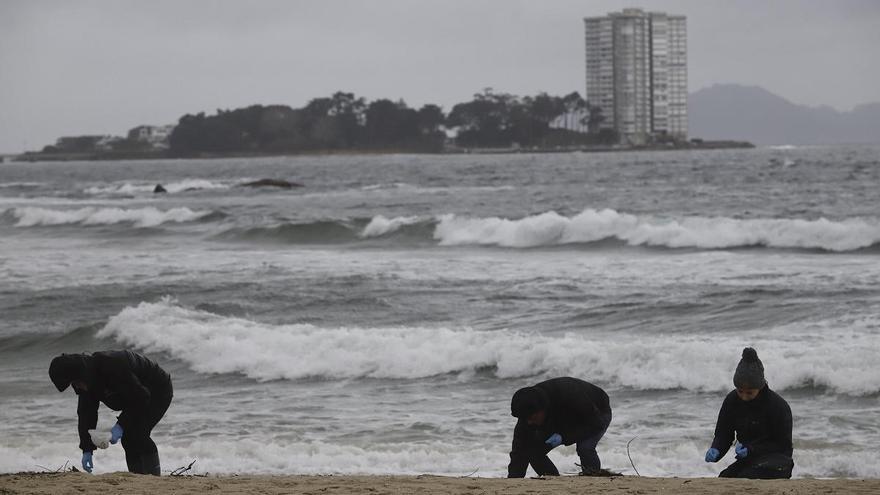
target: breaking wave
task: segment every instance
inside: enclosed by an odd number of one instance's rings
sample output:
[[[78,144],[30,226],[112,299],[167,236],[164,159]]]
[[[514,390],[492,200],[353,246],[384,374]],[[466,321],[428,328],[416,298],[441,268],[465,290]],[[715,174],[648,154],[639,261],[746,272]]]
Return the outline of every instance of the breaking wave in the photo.
[[[121,195],[152,194],[158,182],[125,182],[123,183],[114,183],[86,188],[83,192],[90,195]],[[180,181],[165,183],[161,184],[168,193],[174,193],[195,190],[230,189],[234,184],[203,179],[185,179]]]
[[[96,335],[149,352],[164,352],[184,362],[197,373],[237,373],[256,380],[323,378],[328,379],[419,379],[451,373],[467,375],[486,371],[501,379],[545,375],[589,376],[598,383],[639,390],[684,389],[698,391],[730,391],[731,377],[739,356],[730,350],[753,344],[759,351],[774,389],[815,388],[850,395],[872,395],[880,393],[880,354],[876,353],[880,338],[876,325],[863,321],[846,322],[830,321],[796,329],[783,327],[764,329],[748,336],[705,335],[646,335],[624,342],[612,336],[592,336],[570,333],[563,335],[535,335],[506,331],[484,331],[467,328],[397,327],[376,328],[354,327],[324,328],[308,324],[275,325],[185,308],[169,297],[157,302],[144,302],[115,314]]]
[[[512,185],[482,186],[422,186],[399,182],[366,185],[359,189],[363,191],[378,191],[395,190],[403,192],[408,192],[430,194],[444,194],[458,191],[479,192],[489,192],[512,191],[517,188]]]
[[[439,475],[462,476],[473,472],[475,467],[481,467],[476,477],[506,477],[507,452],[492,439],[483,444],[459,440],[427,441],[412,443],[368,443],[364,445],[353,445],[330,441],[289,440],[280,435],[273,438],[259,438],[252,434],[235,438],[183,436],[179,438],[169,435],[162,438],[161,449],[163,466],[187,466],[195,457],[198,461],[193,467],[192,474],[220,473],[225,474],[257,473],[262,474],[370,474],[417,475],[428,473]],[[702,457],[705,444],[673,438],[638,443],[632,455],[642,475],[655,477],[678,476],[715,477],[723,465],[692,461]],[[877,478],[880,474],[877,462],[871,462],[872,450],[856,449],[830,454],[827,449],[813,450],[798,449],[794,477],[838,477]],[[35,436],[18,444],[0,445],[0,472],[11,473],[33,470],[36,465],[62,466],[74,453],[76,443],[58,439],[40,439]],[[633,475],[625,449],[626,439],[616,439],[612,428],[603,440],[603,464]],[[95,474],[118,472],[127,470],[122,453],[115,455],[103,455],[95,467]],[[562,447],[548,454],[563,470],[576,468],[570,463],[575,454],[572,447]]]
[[[414,216],[386,217],[381,214],[368,219],[327,220],[233,229],[218,236],[223,239],[264,240],[287,243],[351,243],[369,239],[383,238],[389,242],[417,241],[423,243],[438,243],[443,246],[493,246],[509,248],[529,248],[614,242],[627,246],[702,249],[727,249],[761,247],[783,249],[806,249],[842,252],[862,250],[880,244],[880,220],[872,218],[856,218],[839,221],[791,219],[745,219],[701,217],[666,218],[625,214],[610,209],[598,210],[589,209],[568,218],[553,211],[518,219],[478,218],[449,214],[435,218]]]
[[[880,242],[880,220],[856,218],[836,222],[822,218],[817,220],[787,219],[745,219],[698,217],[664,218],[626,214],[609,209],[599,210],[588,209],[572,217],[565,217],[552,211],[515,220],[499,218],[472,218],[455,215],[443,215],[433,235],[442,245],[490,245],[521,248],[595,242],[610,239],[616,239],[632,246],[715,249],[759,246],[763,247],[813,249],[841,252],[868,248]]]
[[[192,474],[220,473],[225,474],[255,473],[264,474],[369,474],[417,475],[427,473],[450,476],[462,476],[473,471],[475,466],[480,466],[479,475],[485,477],[506,477],[507,453],[495,443],[502,440],[493,438],[484,444],[451,440],[410,443],[377,443],[362,445],[348,445],[332,441],[289,440],[280,435],[273,438],[263,438],[251,434],[236,438],[198,437],[193,435],[177,438],[170,435],[163,436],[161,446],[163,466],[187,466],[194,458],[199,460],[193,467]],[[723,465],[692,461],[702,457],[705,447],[703,443],[675,438],[640,442],[632,454],[643,476],[716,476]],[[880,476],[878,464],[864,461],[873,453],[865,449],[849,449],[843,452],[798,449],[794,477],[840,477],[873,478]],[[18,444],[0,446],[0,473],[13,473],[33,470],[36,465],[62,466],[69,460],[77,443],[58,439],[28,438]],[[615,438],[613,429],[603,439],[602,463],[620,470],[633,475],[625,449],[626,439]],[[123,454],[111,455],[107,453],[95,465],[95,474],[126,471]],[[551,459],[564,469],[575,469],[570,463],[575,454],[572,447],[562,447],[550,453]]]
[[[295,441],[279,438],[266,439],[244,436],[236,439],[222,438],[209,438],[165,439],[160,446],[163,466],[185,466],[198,459],[191,472],[236,474],[245,473],[276,474],[376,474],[415,475],[429,473],[452,475],[462,475],[472,471],[476,461],[495,468],[481,473],[498,477],[507,473],[501,469],[506,463],[507,454],[493,446],[440,442],[357,446],[327,441]],[[33,470],[36,464],[63,465],[70,457],[71,443],[53,440],[40,442],[27,440],[23,445],[8,446],[0,444],[0,473],[13,473]],[[95,474],[127,471],[123,455],[114,455],[104,454],[95,467]]]
[[[414,216],[388,218],[380,214],[370,219],[362,218],[343,220],[323,220],[308,222],[281,223],[276,225],[232,228],[218,235],[219,239],[234,241],[238,240],[290,244],[315,244],[354,243],[359,241],[381,239],[391,242],[399,242],[402,237],[417,242],[434,242],[432,238],[432,230],[436,222],[432,219],[426,219]]]
[[[389,219],[381,215],[377,215],[364,228],[360,235],[365,238],[382,236],[397,231],[402,227],[419,223],[421,221],[420,217],[415,216],[403,217],[397,217]]]
[[[28,189],[32,189],[40,187],[44,184],[43,183],[37,182],[19,181],[21,182],[6,182],[0,183],[0,189],[5,189],[9,188],[11,189],[15,188]]]
[[[190,222],[206,218],[214,213],[210,211],[194,211],[184,207],[180,207],[163,210],[153,207],[127,209],[123,208],[108,208],[86,207],[73,210],[60,210],[35,207],[21,207],[9,210],[13,218],[17,220],[15,227],[22,227],[72,225],[76,224],[87,226],[129,223],[136,227],[153,227],[166,223],[179,223]]]

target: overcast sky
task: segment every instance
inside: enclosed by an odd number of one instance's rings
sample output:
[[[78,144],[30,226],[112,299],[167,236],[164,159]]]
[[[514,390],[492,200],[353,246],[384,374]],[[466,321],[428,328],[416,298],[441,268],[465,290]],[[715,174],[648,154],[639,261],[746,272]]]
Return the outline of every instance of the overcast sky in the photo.
[[[516,94],[584,92],[583,17],[603,15],[630,5],[688,16],[690,92],[717,83],[759,85],[796,103],[850,110],[856,104],[880,101],[880,0],[643,0],[639,2],[592,0],[317,0],[258,1],[0,0],[0,153],[38,149],[65,134],[122,134],[135,125],[175,123],[182,114],[259,104],[304,105],[309,99],[342,90],[368,98],[402,98],[413,107],[435,102],[448,111],[454,103],[465,101],[485,87]]]

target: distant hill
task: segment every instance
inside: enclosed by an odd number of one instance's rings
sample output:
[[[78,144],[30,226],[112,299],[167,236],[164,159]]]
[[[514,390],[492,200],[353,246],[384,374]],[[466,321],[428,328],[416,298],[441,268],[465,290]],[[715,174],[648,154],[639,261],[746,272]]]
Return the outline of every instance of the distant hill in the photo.
[[[848,112],[841,112],[827,106],[815,107],[797,105],[760,87],[731,84],[723,84],[701,89],[689,95],[688,105],[689,121],[689,134],[691,138],[745,140],[758,144],[822,144],[845,143],[880,143],[880,102],[861,105]]]

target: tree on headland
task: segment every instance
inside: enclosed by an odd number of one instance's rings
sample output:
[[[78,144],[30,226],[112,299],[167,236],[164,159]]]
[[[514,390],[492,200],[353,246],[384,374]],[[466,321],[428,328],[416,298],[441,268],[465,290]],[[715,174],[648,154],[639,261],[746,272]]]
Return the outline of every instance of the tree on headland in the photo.
[[[424,136],[435,135],[442,132],[441,128],[444,124],[445,118],[442,108],[434,104],[427,104],[418,110],[418,120],[420,133]]]
[[[522,97],[485,88],[469,101],[456,104],[447,115],[439,105],[429,103],[415,109],[402,100],[381,99],[369,101],[350,92],[338,91],[328,96],[311,99],[301,109],[282,105],[256,105],[235,109],[218,109],[212,116],[203,112],[183,115],[173,127],[140,126],[131,130],[128,137],[100,136],[80,136],[64,137],[38,154],[63,156],[67,155],[116,156],[173,156],[180,157],[347,151],[402,152],[441,152],[448,147],[471,148],[539,149],[594,144],[617,143],[617,134],[610,130],[601,128],[604,118],[599,108],[590,105],[576,92],[559,97],[543,93]]]
[[[458,128],[457,145],[464,147],[508,147],[545,148],[589,144],[595,143],[595,137],[571,128],[575,126],[555,126],[554,122],[562,117],[564,122],[576,120],[587,107],[586,103],[576,91],[563,97],[551,96],[545,93],[521,98],[509,94],[493,92],[491,88],[486,88],[483,92],[475,95],[471,101],[455,105],[447,119],[447,127]]]
[[[365,144],[372,147],[399,144],[413,139],[419,135],[418,114],[415,110],[408,108],[404,102],[395,102],[385,99],[381,99],[370,103],[365,113],[364,140]]]
[[[256,105],[235,109],[219,109],[212,115],[202,113],[183,115],[167,138],[168,156],[210,156],[235,154],[288,153],[358,150],[426,152],[441,152],[448,143],[447,131],[453,132],[456,146],[465,148],[556,147],[600,142],[598,128],[602,118],[600,112],[591,113],[589,125],[597,131],[590,135],[577,131],[569,124],[589,106],[576,92],[560,97],[544,93],[522,97],[485,88],[468,101],[454,105],[448,115],[436,104],[427,104],[415,109],[402,100],[380,99],[369,102],[353,93],[338,91],[326,97],[314,98],[300,108],[278,105]],[[110,141],[115,150],[134,154],[157,151],[133,138],[115,138],[111,141],[93,136],[61,138],[55,146],[46,147],[43,153],[65,153],[100,152]],[[559,127],[560,116],[564,116],[565,125]]]
[[[438,105],[425,105],[419,110],[411,109],[402,101],[379,100],[369,103],[353,94],[339,91],[330,96],[312,99],[303,108],[295,109],[281,105],[264,106],[257,105],[235,110],[218,110],[216,114],[207,116],[203,113],[182,116],[170,138],[170,153],[175,156],[192,156],[210,154],[277,152],[299,152],[366,149],[424,152],[437,152],[442,150],[445,134],[441,131],[446,117]]]
[[[597,106],[593,106],[588,103],[586,105],[589,111],[589,114],[587,118],[587,124],[589,132],[595,134],[599,133],[601,124],[606,120],[605,116],[603,115],[601,107]]]
[[[447,127],[459,128],[456,140],[460,146],[469,147],[506,147],[511,145],[514,139],[510,131],[512,126],[511,117],[511,110],[517,98],[507,93],[494,93],[492,88],[485,88],[482,93],[475,94],[473,100],[455,105],[446,120]]]

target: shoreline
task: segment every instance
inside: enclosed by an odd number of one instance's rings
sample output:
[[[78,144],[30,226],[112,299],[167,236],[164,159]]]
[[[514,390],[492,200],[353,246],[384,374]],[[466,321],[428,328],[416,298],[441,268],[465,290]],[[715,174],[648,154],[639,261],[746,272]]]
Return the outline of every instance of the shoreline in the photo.
[[[228,493],[305,493],[338,494],[362,493],[399,495],[412,493],[446,495],[454,494],[473,495],[489,493],[519,495],[541,492],[559,494],[578,494],[594,492],[616,494],[705,494],[736,493],[785,495],[830,494],[858,494],[880,493],[880,479],[825,479],[753,480],[710,478],[651,478],[630,476],[609,478],[570,476],[546,478],[507,479],[503,478],[451,477],[432,475],[405,476],[391,475],[233,475],[164,476],[160,477],[119,473],[92,475],[80,472],[30,473],[0,474],[0,494],[45,494],[87,492],[99,492],[154,495],[158,493],[192,494],[208,492],[221,494]]]
[[[255,152],[203,153],[194,155],[178,156],[160,152],[148,153],[100,153],[96,152],[76,153],[52,153],[28,152],[17,155],[4,155],[5,161],[11,163],[56,162],[79,161],[152,160],[210,159],[318,156],[390,155],[394,154],[446,156],[451,155],[541,154],[572,153],[590,153],[656,151],[714,150],[723,149],[748,149],[757,148],[753,143],[742,141],[720,140],[672,146],[661,145],[641,146],[624,146],[620,145],[598,146],[571,146],[551,148],[459,148],[435,152],[394,149],[381,150],[367,149],[335,150],[319,150],[299,152]]]

